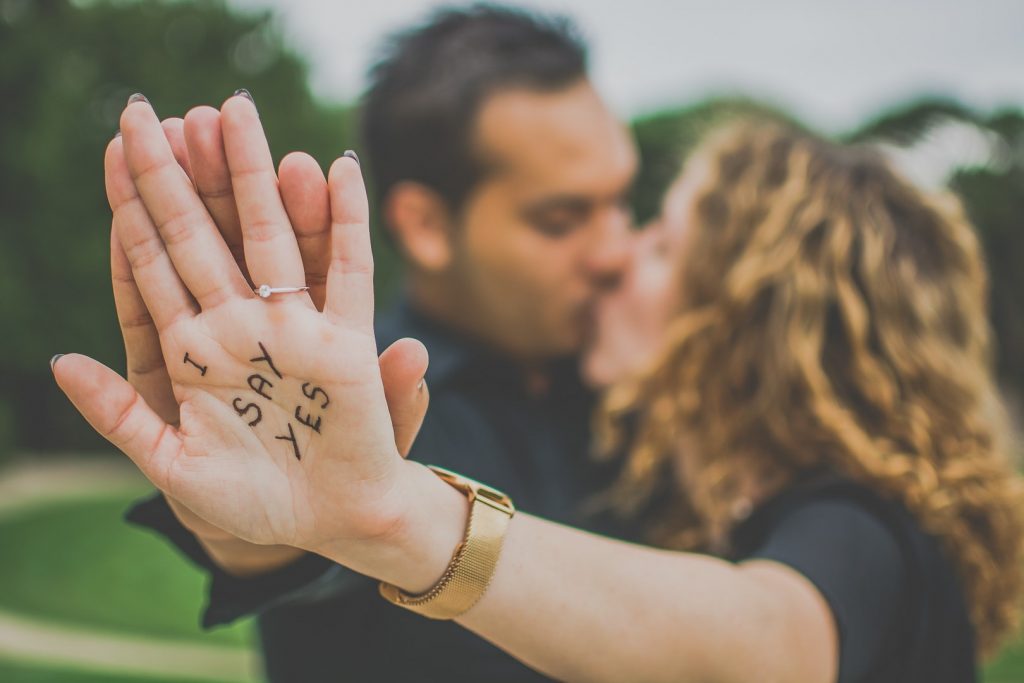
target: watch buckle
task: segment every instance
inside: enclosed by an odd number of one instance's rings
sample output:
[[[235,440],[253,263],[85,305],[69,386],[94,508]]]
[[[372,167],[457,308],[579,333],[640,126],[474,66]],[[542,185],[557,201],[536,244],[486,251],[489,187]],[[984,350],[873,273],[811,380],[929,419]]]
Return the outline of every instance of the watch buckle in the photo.
[[[477,499],[490,507],[510,516],[514,515],[515,509],[510,497],[504,493],[474,480],[436,465],[427,465],[435,474],[457,489],[467,494],[471,503]]]

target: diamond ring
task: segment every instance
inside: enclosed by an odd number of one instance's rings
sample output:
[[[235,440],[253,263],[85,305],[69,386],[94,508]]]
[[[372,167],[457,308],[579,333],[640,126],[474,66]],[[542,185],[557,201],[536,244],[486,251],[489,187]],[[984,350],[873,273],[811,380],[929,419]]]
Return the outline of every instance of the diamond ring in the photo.
[[[258,288],[253,290],[255,294],[265,299],[269,298],[272,294],[285,293],[296,293],[310,290],[308,286],[296,287],[272,287],[266,284],[262,284]]]

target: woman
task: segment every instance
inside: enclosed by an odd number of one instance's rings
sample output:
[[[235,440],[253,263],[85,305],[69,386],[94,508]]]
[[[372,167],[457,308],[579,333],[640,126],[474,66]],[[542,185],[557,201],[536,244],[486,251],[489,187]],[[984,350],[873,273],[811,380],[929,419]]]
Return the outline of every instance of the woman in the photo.
[[[668,196],[661,226],[643,238],[663,259],[665,277],[645,292],[643,278],[655,273],[642,255],[631,282],[603,312],[603,333],[586,363],[593,378],[622,378],[609,393],[604,421],[610,446],[625,446],[625,468],[612,502],[648,525],[657,549],[614,541],[514,512],[500,493],[402,459],[396,448],[373,338],[368,212],[357,164],[343,158],[330,173],[334,255],[322,315],[299,293],[256,297],[212,230],[194,232],[202,249],[162,240],[154,225],[181,216],[172,202],[193,192],[179,172],[162,176],[140,197],[153,221],[133,221],[129,242],[147,247],[133,274],[154,318],[180,408],[180,428],[164,423],[123,379],[82,355],[63,356],[53,367],[58,381],[81,412],[169,496],[222,529],[252,542],[300,546],[382,580],[383,596],[427,616],[453,619],[554,678],[577,680],[963,681],[973,678],[972,630],[982,648],[992,648],[1013,623],[1021,544],[1020,485],[1002,456],[991,379],[985,366],[984,279],[976,244],[964,220],[924,199],[874,158],[775,128],[737,132],[700,152]],[[176,168],[152,109],[136,103],[122,117],[124,155],[138,168]],[[250,220],[279,224],[285,212],[255,179],[274,176],[270,166],[235,193]],[[294,249],[261,250],[249,267],[286,276],[302,270]],[[224,120],[262,133],[250,104],[234,97],[223,107]],[[646,325],[639,339],[651,355],[615,352],[630,324]]]
[[[922,647],[908,663],[907,647],[914,638],[950,638],[963,590],[972,622],[949,644],[966,658],[970,630],[983,652],[991,652],[1016,620],[1021,544],[1020,483],[1005,464],[1007,442],[989,369],[985,271],[974,233],[953,199],[933,200],[908,185],[870,151],[837,146],[782,127],[762,124],[731,127],[703,146],[668,193],[660,220],[641,236],[628,284],[604,302],[597,339],[584,367],[595,384],[617,382],[607,394],[601,424],[611,444],[621,444],[624,422],[631,428],[624,473],[612,499],[620,510],[632,512],[645,505],[653,545],[749,555],[752,543],[771,544],[763,527],[771,515],[805,516],[804,537],[784,553],[806,553],[805,543],[828,543],[814,534],[858,535],[841,524],[878,526],[858,537],[882,553],[893,540],[900,546],[874,588],[894,587],[887,603],[836,618],[862,621],[839,657],[845,680],[938,680],[943,655]],[[845,596],[828,594],[836,572],[827,566],[819,584],[835,611]],[[785,557],[814,573],[814,556]],[[946,575],[949,563],[960,583]]]

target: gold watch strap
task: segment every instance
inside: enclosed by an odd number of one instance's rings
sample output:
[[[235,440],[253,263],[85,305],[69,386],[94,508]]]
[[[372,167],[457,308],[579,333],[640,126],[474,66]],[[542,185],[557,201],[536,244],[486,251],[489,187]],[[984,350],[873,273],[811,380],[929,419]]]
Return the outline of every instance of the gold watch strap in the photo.
[[[509,497],[499,491],[445,469],[430,465],[430,469],[442,479],[469,497],[471,507],[464,539],[456,549],[450,562],[440,580],[423,594],[411,595],[391,584],[381,582],[379,588],[381,595],[391,602],[433,619],[452,619],[469,610],[486,591],[497,564],[506,531],[515,509]]]

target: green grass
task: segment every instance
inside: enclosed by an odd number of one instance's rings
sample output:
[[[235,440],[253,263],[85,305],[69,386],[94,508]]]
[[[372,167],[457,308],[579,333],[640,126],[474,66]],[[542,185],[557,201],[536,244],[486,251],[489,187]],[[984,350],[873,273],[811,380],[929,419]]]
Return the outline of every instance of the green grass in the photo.
[[[1019,641],[1003,651],[1000,657],[993,661],[989,666],[985,667],[982,679],[983,683],[1021,683],[1024,679],[1024,641]]]
[[[132,499],[131,495],[55,503],[22,513],[0,524],[0,608],[81,627],[173,639],[202,640],[218,644],[248,645],[252,637],[251,622],[205,633],[198,627],[199,615],[205,594],[204,575],[162,539],[124,523],[122,514]]]
[[[134,676],[92,672],[27,663],[6,661],[0,660],[0,680],[4,683],[184,683],[183,679],[171,678],[142,678]],[[213,680],[205,682],[194,679],[188,679],[187,683],[219,683]]]

